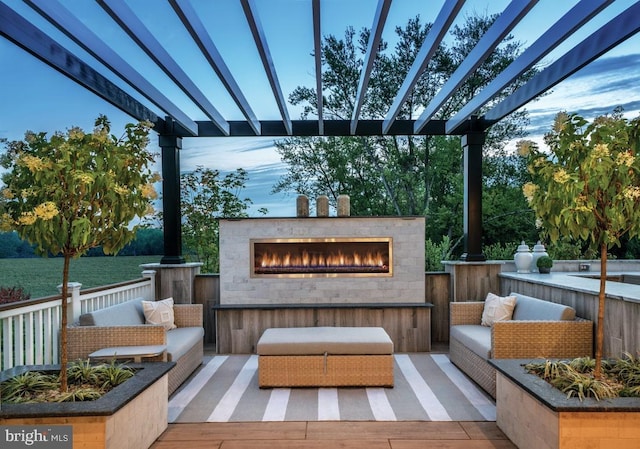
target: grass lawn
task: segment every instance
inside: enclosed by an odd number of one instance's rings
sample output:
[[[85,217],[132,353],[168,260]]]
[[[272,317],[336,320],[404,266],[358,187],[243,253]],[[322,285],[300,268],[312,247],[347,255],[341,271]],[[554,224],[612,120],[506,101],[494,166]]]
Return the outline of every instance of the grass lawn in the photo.
[[[21,287],[30,294],[32,299],[58,294],[57,286],[62,283],[63,258],[26,258],[24,259],[0,259],[0,287]],[[105,285],[140,278],[143,270],[139,265],[147,263],[158,263],[162,256],[109,256],[105,257],[84,257],[70,261],[70,282],[80,282],[83,289]]]

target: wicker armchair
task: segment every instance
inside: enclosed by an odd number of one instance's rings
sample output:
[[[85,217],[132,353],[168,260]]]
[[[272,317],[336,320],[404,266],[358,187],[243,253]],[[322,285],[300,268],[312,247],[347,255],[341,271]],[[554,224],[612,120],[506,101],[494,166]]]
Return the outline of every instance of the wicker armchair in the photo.
[[[177,329],[167,332],[162,326],[145,324],[135,325],[100,326],[83,326],[75,325],[68,328],[67,333],[67,347],[69,360],[85,359],[94,351],[107,347],[159,345],[167,345],[167,333],[178,331],[182,328],[203,328],[203,313],[201,304],[173,304],[174,319]],[[169,395],[174,392],[202,362],[203,352],[203,339],[199,338],[187,351],[181,351],[181,356],[172,358],[171,352],[167,354],[169,361],[176,362],[176,366],[168,373]],[[146,361],[162,361],[163,355],[154,358],[147,358]]]
[[[593,355],[593,325],[591,321],[576,317],[576,319],[568,321],[552,320],[548,321],[532,320],[513,320],[496,322],[491,328],[491,348],[489,357],[479,354],[461,341],[453,337],[450,338],[450,360],[493,397],[495,397],[495,370],[488,362],[488,358],[518,359],[539,358],[569,358]],[[467,325],[480,325],[485,302],[452,302],[450,306],[450,326]]]

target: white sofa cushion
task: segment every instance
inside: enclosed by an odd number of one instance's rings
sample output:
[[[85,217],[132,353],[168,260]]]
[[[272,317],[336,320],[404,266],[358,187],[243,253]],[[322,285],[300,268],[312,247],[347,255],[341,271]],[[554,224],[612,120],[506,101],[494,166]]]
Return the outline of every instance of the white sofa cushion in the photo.
[[[142,301],[143,310],[146,324],[162,325],[167,330],[171,330],[176,328],[174,320],[174,315],[173,306],[174,302],[172,297],[166,299],[157,301]]]
[[[142,307],[143,298],[137,298],[132,300],[105,308],[82,314],[79,318],[79,324],[82,326],[116,326],[139,325],[145,324],[145,319]]]
[[[167,331],[166,335],[167,351],[168,361],[176,361],[184,355],[203,339],[204,335],[204,329],[201,327],[184,327]]]
[[[457,325],[450,328],[450,338],[451,340],[455,339],[479,356],[485,359],[491,358],[491,327],[476,325]]]
[[[299,327],[297,328],[274,328],[266,329],[260,338],[257,345],[257,354],[262,355],[320,355],[326,353],[330,354],[353,355],[393,354],[393,342],[384,329],[377,327]]]
[[[552,321],[564,320],[571,321],[575,319],[576,315],[576,311],[572,307],[547,301],[517,293],[509,294],[516,297],[516,304],[512,318],[514,320],[529,320]]]
[[[516,302],[516,297],[514,296],[501,297],[492,293],[488,293],[485,301],[484,308],[481,320],[481,326],[492,326],[496,321],[511,320]]]

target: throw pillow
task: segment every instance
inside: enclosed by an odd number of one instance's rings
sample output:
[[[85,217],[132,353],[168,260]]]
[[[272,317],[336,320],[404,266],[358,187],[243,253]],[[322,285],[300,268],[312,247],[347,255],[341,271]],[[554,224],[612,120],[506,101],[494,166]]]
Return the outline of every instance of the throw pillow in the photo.
[[[177,327],[174,322],[174,316],[173,305],[174,303],[173,298],[168,298],[160,301],[142,301],[144,315],[147,324],[163,325],[166,330],[174,329]]]
[[[484,326],[492,326],[496,321],[511,320],[516,302],[516,297],[514,296],[501,297],[489,292],[485,300],[485,302],[481,324]]]

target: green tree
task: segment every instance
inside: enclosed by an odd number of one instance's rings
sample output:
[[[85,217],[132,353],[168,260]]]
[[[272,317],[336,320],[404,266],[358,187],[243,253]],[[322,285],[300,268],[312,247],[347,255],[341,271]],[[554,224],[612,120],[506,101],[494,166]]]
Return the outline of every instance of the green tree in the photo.
[[[239,218],[248,216],[247,211],[252,202],[249,198],[240,199],[240,195],[248,180],[248,173],[243,169],[239,169],[222,177],[219,171],[198,166],[193,172],[181,174],[181,211],[183,218],[182,228],[183,242],[187,256],[195,260],[203,263],[203,272],[219,272],[219,218]],[[260,209],[259,213],[266,213],[266,209]]]
[[[612,114],[598,117],[590,123],[579,115],[562,113],[558,114],[552,129],[545,137],[550,153],[540,151],[533,142],[523,141],[519,144],[520,153],[527,157],[529,170],[533,180],[523,186],[523,192],[542,223],[543,232],[554,242],[564,237],[582,240],[599,249],[601,266],[596,341],[596,376],[600,377],[604,337],[605,293],[608,249],[619,245],[623,236],[634,237],[640,235],[640,159],[637,154],[640,149],[640,117],[630,121],[623,117],[621,110],[617,110]]]
[[[341,193],[350,194],[353,215],[427,215],[427,237],[437,241],[448,235],[455,247],[462,233],[462,154],[459,137],[379,136],[368,137],[287,138],[276,142],[276,148],[288,168],[287,172],[273,188],[273,192],[292,191],[312,197],[325,193],[333,204]],[[350,26],[342,39],[332,36],[325,37],[322,44],[324,106],[323,113],[333,118],[350,119],[354,107],[357,88],[370,31],[364,29],[358,33]],[[402,27],[396,27],[397,42],[392,49],[383,41],[376,59],[362,109],[362,119],[380,119],[384,118],[432,25],[423,23],[418,16]],[[451,43],[441,44],[400,111],[399,119],[415,119],[453,73],[498,16],[469,16],[464,23],[453,28]],[[437,119],[449,118],[491,81],[497,73],[514,60],[521,51],[521,43],[509,38],[506,44],[496,49],[436,114]],[[489,129],[485,154],[497,157],[484,160],[487,175],[500,174],[500,169],[491,167],[504,152],[504,143],[509,139],[523,136],[528,112],[520,110]],[[289,97],[291,104],[303,106],[303,119],[318,112],[315,88],[298,86]],[[492,99],[485,108],[490,108],[523,84],[536,70],[532,70]],[[522,198],[519,185],[509,185],[518,195]],[[503,205],[502,213],[514,206],[508,203]]]
[[[106,254],[114,254],[135,237],[136,226],[129,227],[132,220],[143,217],[152,211],[151,201],[156,195],[152,184],[160,178],[149,169],[154,157],[146,151],[151,123],[126,124],[124,135],[120,138],[110,134],[110,123],[104,115],[96,119],[94,132],[86,133],[76,126],[64,132],[56,132],[48,139],[46,133],[26,132],[24,140],[9,142],[0,163],[8,170],[2,177],[5,187],[1,192],[5,200],[4,211],[0,219],[0,228],[4,230],[14,229],[24,239],[33,244],[40,255],[62,255],[64,259],[62,279],[61,348],[61,390],[67,391],[67,305],[69,269],[70,260],[81,256],[91,248],[101,245]]]

